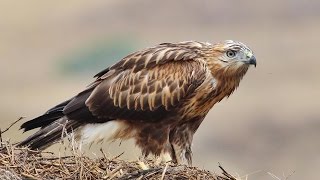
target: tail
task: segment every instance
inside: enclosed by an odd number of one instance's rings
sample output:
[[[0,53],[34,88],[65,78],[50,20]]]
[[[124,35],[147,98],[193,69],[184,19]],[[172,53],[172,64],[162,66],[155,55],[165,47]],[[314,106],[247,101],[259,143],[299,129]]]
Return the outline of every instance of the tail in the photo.
[[[40,127],[43,128],[47,126],[58,119],[64,116],[63,111],[64,107],[72,100],[68,100],[54,107],[49,110],[43,115],[31,120],[26,122],[21,125],[20,129],[24,129],[24,132]]]
[[[65,133],[69,133],[80,126],[80,124],[78,121],[68,120],[66,116],[64,116],[59,119],[44,127],[43,127],[38,131],[24,140],[19,143],[18,142],[18,146],[25,146],[31,148],[29,149],[38,150],[42,150],[46,148],[59,140],[64,136],[65,136]]]
[[[37,128],[41,127],[37,132],[32,135],[18,144],[18,146],[27,146],[33,149],[37,149],[41,150],[49,146],[55,142],[63,137],[65,132],[69,133],[74,130],[87,123],[87,121],[91,121],[93,123],[102,121],[94,117],[85,104],[86,99],[89,97],[95,86],[91,86],[74,97],[64,102],[63,102],[47,111],[45,114],[29,121],[28,121],[21,125],[21,129],[24,129],[24,131],[28,131]]]
[[[24,129],[24,132],[37,128],[42,127],[37,132],[30,136],[26,139],[19,143],[18,142],[18,146],[26,146],[32,149],[36,149],[41,150],[51,145],[57,141],[62,137],[65,132],[69,133],[77,128],[81,125],[79,121],[68,120],[68,118],[64,115],[63,111],[64,107],[72,100],[68,100],[54,107],[48,111],[43,115],[29,121],[28,121],[21,125],[21,129]]]

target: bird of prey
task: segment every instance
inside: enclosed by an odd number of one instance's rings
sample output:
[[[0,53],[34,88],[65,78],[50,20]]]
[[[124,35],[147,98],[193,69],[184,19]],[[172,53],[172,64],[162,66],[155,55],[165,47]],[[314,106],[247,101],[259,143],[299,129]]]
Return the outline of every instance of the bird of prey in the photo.
[[[63,131],[75,134],[76,140],[82,143],[94,143],[114,140],[118,139],[123,140],[133,138],[145,157],[151,154],[179,164],[192,164],[192,157],[191,146],[194,134],[209,111],[216,103],[231,95],[238,86],[241,80],[246,73],[250,65],[256,66],[256,59],[251,50],[243,43],[231,40],[226,40],[215,44],[193,41],[189,41],[174,43],[164,43],[135,52],[125,57],[118,62],[95,75],[95,80],[77,95],[53,107],[44,114],[21,125],[25,132],[37,128],[41,128],[28,138],[19,143],[19,146],[27,146],[32,149],[42,150],[62,138]]]

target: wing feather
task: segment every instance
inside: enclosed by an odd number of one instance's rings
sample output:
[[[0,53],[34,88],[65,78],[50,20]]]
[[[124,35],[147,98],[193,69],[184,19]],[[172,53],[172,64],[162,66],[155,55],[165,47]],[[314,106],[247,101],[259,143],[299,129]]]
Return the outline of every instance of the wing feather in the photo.
[[[181,43],[166,43],[131,54],[124,58],[119,62],[96,75],[97,79],[93,90],[87,98],[85,104],[94,117],[101,118],[108,118],[106,119],[119,118],[145,120],[156,119],[165,116],[167,111],[171,111],[180,104],[193,93],[198,86],[205,80],[207,68],[202,56],[199,52],[204,44],[196,42],[183,42]],[[74,105],[69,105],[69,107],[74,107]]]

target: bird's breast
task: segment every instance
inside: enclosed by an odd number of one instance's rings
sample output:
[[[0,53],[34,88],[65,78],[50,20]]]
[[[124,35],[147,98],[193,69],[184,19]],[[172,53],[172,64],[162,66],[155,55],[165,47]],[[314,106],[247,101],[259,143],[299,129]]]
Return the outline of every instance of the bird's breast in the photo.
[[[188,119],[199,116],[206,116],[207,114],[214,105],[219,102],[224,98],[229,96],[235,89],[236,88],[238,83],[230,82],[220,82],[213,78],[210,78],[204,82],[202,86],[201,86],[195,91],[193,96],[187,101],[185,102],[183,106],[185,117]]]

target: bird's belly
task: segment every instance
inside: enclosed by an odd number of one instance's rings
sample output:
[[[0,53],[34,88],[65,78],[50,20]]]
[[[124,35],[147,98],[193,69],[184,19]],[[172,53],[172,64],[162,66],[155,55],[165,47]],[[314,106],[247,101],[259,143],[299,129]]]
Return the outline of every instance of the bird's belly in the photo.
[[[134,130],[129,127],[124,121],[118,120],[112,120],[114,121],[109,121],[104,123],[88,124],[78,130],[77,135],[81,144],[88,144],[111,141],[118,139],[127,139],[131,138],[134,134]]]

